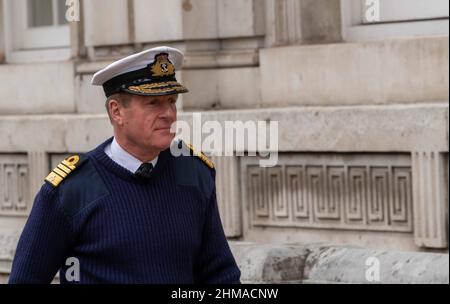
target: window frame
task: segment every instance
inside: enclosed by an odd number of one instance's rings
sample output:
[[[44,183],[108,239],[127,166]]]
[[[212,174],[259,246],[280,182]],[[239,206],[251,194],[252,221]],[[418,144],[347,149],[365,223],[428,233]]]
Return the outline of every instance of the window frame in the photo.
[[[429,16],[429,17],[424,16],[418,17],[413,15],[409,18],[404,13],[399,15],[398,19],[371,23],[365,22],[361,3],[365,0],[341,0],[342,35],[345,42],[349,42],[368,41],[423,36],[435,36],[448,35],[449,31],[449,26],[448,11],[446,17]],[[354,12],[360,12],[359,15]]]
[[[3,0],[4,40],[6,62],[11,63],[48,62],[67,60],[71,58],[71,33],[69,24],[54,26],[48,26],[28,28],[27,0]]]

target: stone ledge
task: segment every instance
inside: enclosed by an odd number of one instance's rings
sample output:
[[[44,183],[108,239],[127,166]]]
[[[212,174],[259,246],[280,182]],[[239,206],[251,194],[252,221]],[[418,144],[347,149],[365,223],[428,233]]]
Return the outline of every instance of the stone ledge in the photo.
[[[279,152],[303,151],[307,152],[324,151],[347,152],[400,152],[423,151],[448,152],[448,103],[433,104],[362,106],[317,107],[302,107],[243,110],[210,111],[202,112],[202,121],[216,120],[220,123],[227,121],[279,121]],[[84,114],[82,115],[34,115],[0,116],[0,151],[5,153],[33,151],[37,149],[53,152],[82,152],[93,148],[112,134],[111,126],[106,114]],[[192,112],[179,112],[179,119],[186,121],[192,125]],[[36,137],[36,130],[40,130],[40,134]]]
[[[308,107],[272,108],[245,110],[212,111],[202,112],[202,121],[217,120],[221,123],[225,121],[279,121],[279,152],[301,151],[310,152],[323,151],[346,152],[409,152],[416,150],[448,152],[448,101],[443,103],[403,105]],[[192,113],[185,112],[180,114],[180,119],[192,122]]]
[[[253,67],[259,65],[259,54],[257,50],[239,50],[235,51],[195,52],[185,53],[185,61],[183,65],[183,70],[196,69],[227,68],[238,67]],[[98,61],[87,61],[78,63],[75,67],[75,72],[78,74],[92,74],[112,63],[115,60],[100,60]]]
[[[360,283],[364,284],[371,283],[393,284],[398,283],[402,284],[409,283],[418,284],[422,283],[443,284],[449,284],[449,254],[372,250],[368,249],[330,246],[321,246],[314,244],[265,244],[230,242],[231,248],[241,270],[241,282],[246,283]],[[366,280],[365,273],[370,266],[366,266],[366,260],[371,257],[377,258],[380,266],[380,281],[373,282]]]

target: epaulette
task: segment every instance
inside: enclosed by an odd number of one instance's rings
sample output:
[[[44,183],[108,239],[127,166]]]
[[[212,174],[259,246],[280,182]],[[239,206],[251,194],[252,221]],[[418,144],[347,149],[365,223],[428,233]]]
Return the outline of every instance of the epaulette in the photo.
[[[186,142],[186,144],[189,148],[193,154],[195,156],[196,156],[202,160],[210,169],[214,169],[214,165],[212,161],[201,152],[195,150],[191,144],[187,144]]]
[[[80,155],[71,155],[58,164],[49,174],[44,180],[52,186],[56,187],[71,173],[79,167],[86,161],[87,157]]]

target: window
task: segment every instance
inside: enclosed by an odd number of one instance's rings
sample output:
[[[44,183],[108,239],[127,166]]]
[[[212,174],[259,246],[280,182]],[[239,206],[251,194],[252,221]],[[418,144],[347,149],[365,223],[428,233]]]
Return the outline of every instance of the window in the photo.
[[[65,0],[28,0],[27,6],[28,20],[28,26],[31,28],[46,26],[57,26],[66,24],[67,22],[65,18]]]
[[[65,0],[4,0],[3,3],[6,53],[7,61],[12,62],[59,60],[68,59],[70,56],[70,29],[65,17],[66,7]]]
[[[448,0],[431,0],[427,1],[419,0],[341,0],[341,10],[344,41],[358,41],[418,36],[444,35],[448,35],[449,20],[449,4]],[[379,13],[379,20],[375,21],[366,19],[366,12],[369,7],[374,7],[374,3],[378,3]]]

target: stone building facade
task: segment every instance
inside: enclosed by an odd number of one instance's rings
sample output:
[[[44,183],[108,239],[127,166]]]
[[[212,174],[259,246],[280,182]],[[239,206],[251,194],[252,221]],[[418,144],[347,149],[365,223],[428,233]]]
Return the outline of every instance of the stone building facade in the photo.
[[[180,98],[179,118],[193,124],[193,112],[201,112],[203,120],[232,121],[278,121],[278,165],[267,168],[259,167],[258,158],[247,156],[213,157],[217,170],[217,189],[222,220],[228,237],[233,240],[276,243],[295,242],[345,244],[381,249],[448,252],[448,103],[449,97],[448,0],[378,0],[94,0],[80,1],[80,22],[67,22],[64,17],[67,8],[61,0],[0,0],[0,272],[8,273],[17,240],[32,205],[34,195],[48,172],[63,157],[69,153],[88,151],[113,134],[104,107],[104,96],[101,89],[90,85],[92,74],[117,58],[158,45],[174,46],[186,52],[185,62],[179,78],[191,91]]]

